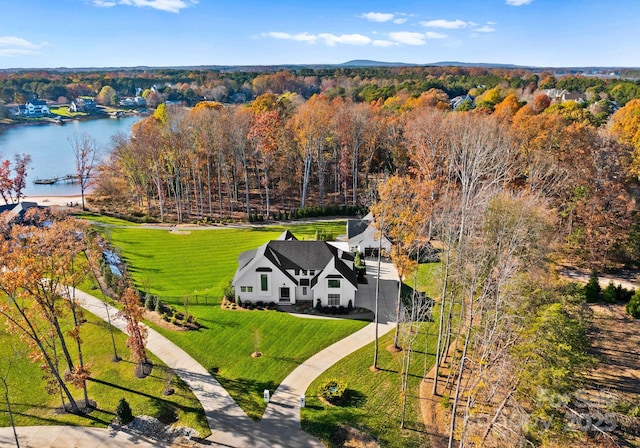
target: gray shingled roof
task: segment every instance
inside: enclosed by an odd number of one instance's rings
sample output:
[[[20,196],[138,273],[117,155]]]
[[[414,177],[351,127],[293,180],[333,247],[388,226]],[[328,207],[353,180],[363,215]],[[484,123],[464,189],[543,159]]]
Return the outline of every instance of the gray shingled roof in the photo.
[[[347,222],[347,238],[350,239],[360,234],[365,231],[368,226],[368,222],[363,220],[349,219]]]

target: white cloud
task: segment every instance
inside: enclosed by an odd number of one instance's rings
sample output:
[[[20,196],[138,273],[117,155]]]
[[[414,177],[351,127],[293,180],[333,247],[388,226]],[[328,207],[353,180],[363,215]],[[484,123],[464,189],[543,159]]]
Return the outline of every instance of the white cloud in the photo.
[[[372,41],[369,37],[359,34],[348,34],[336,35],[329,33],[322,33],[317,36],[324,41],[327,46],[334,46],[337,44],[360,45],[366,45],[371,43]]]
[[[284,32],[268,32],[260,34],[263,37],[268,37],[283,40],[290,40],[314,44],[320,41],[329,46],[334,46],[338,44],[355,45],[367,45],[372,43],[372,41],[369,37],[359,34],[348,34],[336,35],[329,33],[313,34],[305,33],[292,34]]]
[[[374,40],[372,43],[373,46],[378,47],[386,48],[398,45],[400,44],[387,40]]]
[[[474,32],[478,33],[489,33],[494,32],[496,31],[495,27],[491,26],[494,24],[492,23],[488,23],[488,24],[478,28],[473,29]]]
[[[448,36],[446,34],[435,32],[429,31],[425,33],[426,38],[429,39],[444,39]]]
[[[507,5],[518,6],[526,5],[532,3],[533,0],[506,0],[506,3]]]
[[[306,33],[291,34],[283,32],[269,32],[267,33],[262,33],[262,36],[267,37],[271,37],[276,39],[285,40],[291,40],[303,42],[314,43],[318,40],[318,36],[309,34],[305,32]]]
[[[177,13],[183,9],[191,6],[197,4],[197,0],[92,0],[92,5],[99,7],[112,7],[116,5],[122,5],[140,7],[148,7],[150,8],[168,12]]]
[[[388,34],[389,38],[393,41],[403,44],[408,45],[426,45],[426,35],[422,33],[414,32],[408,32],[404,31],[402,32],[392,32]]]
[[[471,22],[467,22],[457,19],[458,20],[453,20],[437,19],[439,20],[424,21],[419,23],[425,27],[432,27],[448,29],[456,29],[465,28],[473,23]]]
[[[93,0],[92,4],[95,6],[100,7],[106,7],[106,8],[115,6],[117,4],[115,1],[101,0]]]
[[[395,18],[395,14],[391,13],[370,12],[364,13],[359,17],[369,20],[369,21],[382,23],[390,21]]]
[[[33,54],[38,54],[42,48],[51,45],[46,42],[39,43],[39,44],[14,36],[0,36],[0,56],[8,57],[13,56]]]
[[[403,17],[401,18],[397,18],[393,20],[393,23],[396,24],[404,24],[407,20],[408,19]]]

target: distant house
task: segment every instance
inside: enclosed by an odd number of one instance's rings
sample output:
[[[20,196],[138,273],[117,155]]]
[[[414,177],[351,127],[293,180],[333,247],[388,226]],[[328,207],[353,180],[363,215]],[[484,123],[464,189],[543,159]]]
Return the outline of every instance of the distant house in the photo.
[[[287,230],[276,240],[272,240],[254,250],[241,253],[238,259],[239,266],[232,282],[236,299],[245,302],[274,302],[282,304],[293,304],[303,302],[311,302],[315,305],[318,301],[324,306],[347,306],[350,301],[355,306],[357,286],[357,277],[353,267],[354,256],[325,241],[299,241]]]
[[[467,103],[473,106],[475,97],[471,96],[473,95],[466,94],[466,95],[457,96],[450,100],[450,105],[452,110],[455,110],[461,106],[462,104]]]
[[[546,89],[541,91],[550,98],[553,102],[558,103],[563,103],[569,101],[574,101],[578,103],[586,102],[586,95],[579,93],[575,93],[569,92],[565,89],[559,89],[553,88],[551,89]]]
[[[573,93],[565,91],[563,91],[561,97],[561,102],[574,101],[578,103],[582,103],[586,101],[586,99],[587,99],[585,94],[577,93]]]
[[[70,106],[70,111],[77,112],[92,113],[96,111],[96,103],[94,99],[90,98],[78,98],[72,102]]]
[[[127,97],[120,100],[120,105],[124,107],[145,107],[146,105],[146,100],[140,96],[135,96],[137,97]]]
[[[377,253],[379,246],[385,252],[390,253],[391,249],[391,243],[387,237],[382,236],[382,241],[379,241],[378,230],[375,228],[373,215],[370,213],[360,220],[350,218],[347,222],[347,238],[350,251],[364,253],[366,257]]]
[[[48,106],[44,100],[33,99],[26,102],[23,109],[21,109],[23,115],[33,117],[39,117],[47,115],[50,115],[50,111]]]

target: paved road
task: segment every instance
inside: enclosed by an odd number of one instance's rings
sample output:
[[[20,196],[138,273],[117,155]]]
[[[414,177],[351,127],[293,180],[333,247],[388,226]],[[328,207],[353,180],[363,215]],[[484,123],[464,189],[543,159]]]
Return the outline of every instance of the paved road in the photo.
[[[276,427],[280,432],[300,429],[300,398],[306,391],[311,383],[322,373],[338,361],[375,340],[375,323],[371,323],[360,330],[328,347],[305,361],[283,380],[273,395],[260,423],[266,433]],[[379,320],[380,324],[378,330],[380,336],[395,328],[395,307],[398,284],[398,273],[391,262],[383,262],[380,269]],[[356,306],[375,310],[375,296],[377,269],[377,262],[367,259],[367,284],[359,284]]]
[[[204,443],[215,446],[263,448],[292,447],[323,447],[319,440],[300,429],[300,397],[316,377],[342,358],[373,341],[375,337],[375,324],[372,323],[355,333],[316,354],[293,371],[282,383],[274,393],[261,422],[257,423],[250,419],[209,372],[189,355],[170,341],[152,329],[148,330],[147,348],[171,368],[191,389],[203,406],[212,434]],[[94,447],[98,448],[133,446],[164,446],[157,442],[108,429],[74,427],[45,426],[41,427],[19,427],[21,447],[43,448],[48,447]],[[379,334],[382,335],[394,327],[395,312],[394,307],[398,284],[396,269],[389,263],[384,263],[381,268],[380,299],[380,321]],[[122,319],[114,319],[117,310],[94,297],[79,290],[75,290],[76,297],[85,309],[105,320],[110,317],[113,325],[124,332],[126,324]],[[368,283],[359,287],[358,306],[374,309],[376,265],[368,261]],[[11,428],[0,428],[0,447],[16,446]]]

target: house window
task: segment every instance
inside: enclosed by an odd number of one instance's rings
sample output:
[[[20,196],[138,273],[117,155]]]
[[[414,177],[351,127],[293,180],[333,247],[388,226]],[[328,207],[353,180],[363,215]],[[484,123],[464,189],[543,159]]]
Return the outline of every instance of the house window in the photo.
[[[328,294],[328,305],[331,306],[339,306],[340,304],[340,294]]]
[[[266,274],[261,274],[260,277],[261,287],[261,291],[263,291],[264,292],[269,290],[268,285],[268,275]]]
[[[254,287],[250,286],[245,287],[247,288],[247,292],[251,293],[252,291],[253,293],[253,288]]]
[[[241,292],[246,292],[246,288],[248,287],[244,286],[241,286],[241,288],[240,286]]]
[[[310,270],[309,273],[309,275],[314,276],[315,274],[315,270]]]
[[[302,295],[305,295],[305,297],[308,293],[308,288],[305,286],[306,287],[302,287]]]
[[[331,288],[340,288],[340,280],[338,279],[329,279],[328,282],[328,287]]]
[[[295,269],[295,275],[298,276],[300,275],[300,269]]]
[[[303,276],[306,276],[307,274],[307,270],[303,270],[301,271]]]

